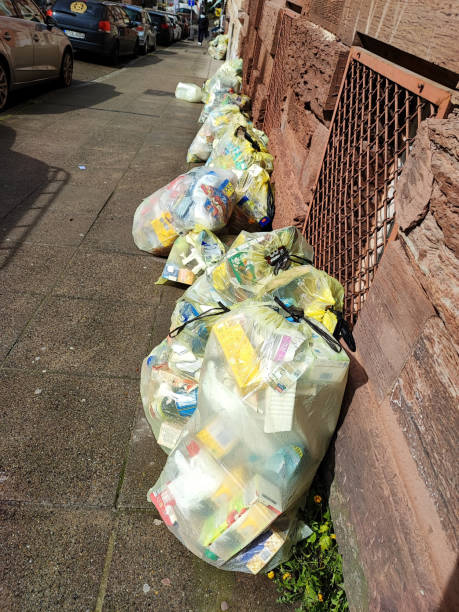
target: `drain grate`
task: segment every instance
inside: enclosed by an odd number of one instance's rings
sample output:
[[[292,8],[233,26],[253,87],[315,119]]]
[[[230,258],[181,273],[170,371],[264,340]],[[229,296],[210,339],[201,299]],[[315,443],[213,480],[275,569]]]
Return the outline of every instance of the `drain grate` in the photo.
[[[355,46],[350,53],[344,75],[312,201],[307,211],[303,232],[315,249],[315,265],[340,280],[345,289],[347,317],[354,323],[364,302],[385,247],[389,240],[395,238],[397,233],[394,197],[398,177],[408,156],[420,122],[429,116],[443,117],[448,112],[450,91]]]

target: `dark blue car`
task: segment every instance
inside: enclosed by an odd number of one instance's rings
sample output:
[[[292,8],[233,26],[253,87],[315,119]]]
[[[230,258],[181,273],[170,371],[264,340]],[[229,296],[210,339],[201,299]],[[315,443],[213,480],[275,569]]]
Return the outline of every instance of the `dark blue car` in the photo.
[[[126,11],[121,5],[110,2],[99,2],[92,0],[56,0],[52,10],[52,15],[60,28],[64,30],[75,50],[85,51],[111,57],[116,64],[120,56],[134,54],[139,51],[139,43],[136,23],[132,21]]]

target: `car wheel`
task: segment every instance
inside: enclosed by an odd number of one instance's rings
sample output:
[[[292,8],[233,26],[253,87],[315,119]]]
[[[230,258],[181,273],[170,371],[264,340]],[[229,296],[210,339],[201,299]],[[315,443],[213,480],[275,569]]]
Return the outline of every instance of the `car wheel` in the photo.
[[[136,57],[140,55],[140,47],[139,40],[137,37],[136,42],[133,50],[133,54],[135,58]]]
[[[157,42],[155,37],[155,41],[152,47],[152,51],[156,51],[157,47]]]
[[[149,51],[148,37],[147,39],[146,37],[145,43],[142,47],[142,51],[141,49],[142,55],[147,55]]]
[[[61,86],[67,88],[71,86],[73,75],[73,57],[71,52],[68,48],[64,53],[62,60],[60,75],[59,80]]]
[[[4,109],[7,103],[9,92],[9,83],[8,74],[5,66],[1,60],[0,63],[0,113]]]

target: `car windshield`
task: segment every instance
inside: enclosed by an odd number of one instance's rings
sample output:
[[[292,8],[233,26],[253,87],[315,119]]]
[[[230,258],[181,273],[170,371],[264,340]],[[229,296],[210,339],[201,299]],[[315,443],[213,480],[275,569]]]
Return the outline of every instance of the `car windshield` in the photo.
[[[103,9],[103,5],[97,2],[85,2],[78,0],[77,1],[71,0],[56,0],[56,1],[53,7],[53,11],[66,12],[64,13],[87,15],[87,16],[98,17],[102,14]]]
[[[131,8],[129,8],[125,6],[126,7],[123,7],[128,15],[131,21],[138,22],[142,22],[142,17],[141,12]]]

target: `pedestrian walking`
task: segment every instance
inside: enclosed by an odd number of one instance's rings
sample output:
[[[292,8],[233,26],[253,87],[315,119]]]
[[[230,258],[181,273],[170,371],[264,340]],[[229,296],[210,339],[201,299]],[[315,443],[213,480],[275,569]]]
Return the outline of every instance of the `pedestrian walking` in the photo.
[[[198,23],[198,43],[201,47],[204,37],[208,38],[208,33],[209,21],[205,13],[200,13]]]

